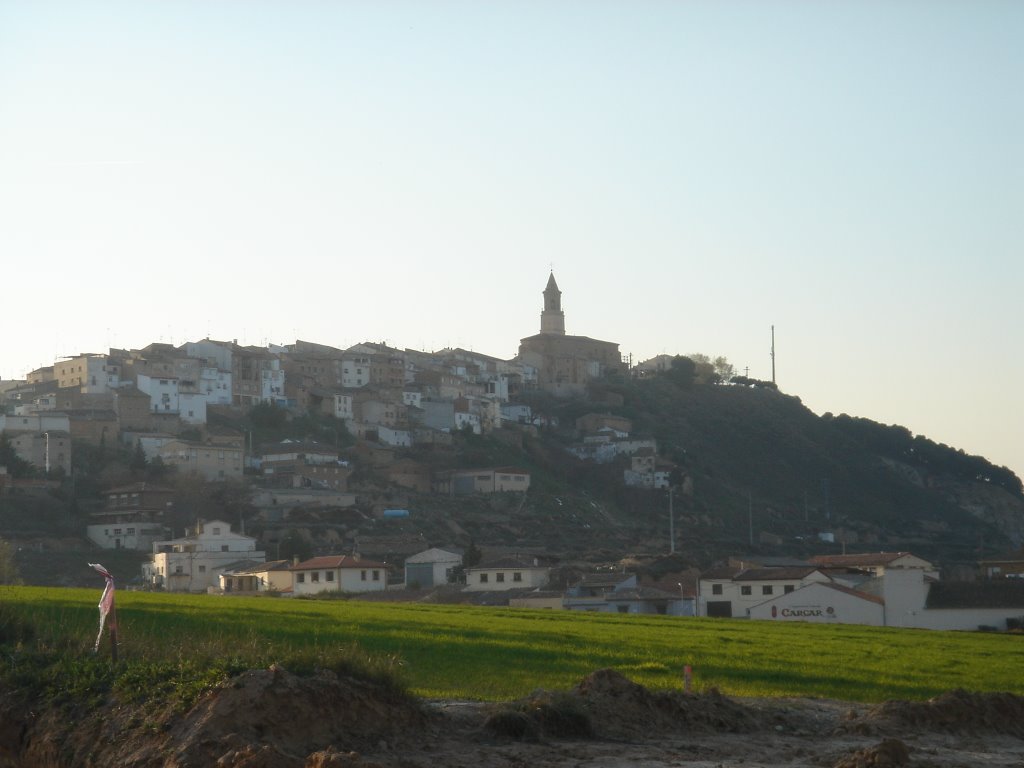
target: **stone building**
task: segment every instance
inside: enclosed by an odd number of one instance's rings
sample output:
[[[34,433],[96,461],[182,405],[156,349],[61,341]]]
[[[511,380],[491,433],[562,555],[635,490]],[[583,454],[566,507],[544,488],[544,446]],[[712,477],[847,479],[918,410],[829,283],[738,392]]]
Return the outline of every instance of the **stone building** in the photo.
[[[621,358],[617,343],[566,334],[564,313],[561,307],[561,294],[552,272],[543,293],[544,300],[540,333],[521,340],[517,360],[537,369],[537,387],[559,396],[570,396],[585,393],[587,382],[621,366]]]

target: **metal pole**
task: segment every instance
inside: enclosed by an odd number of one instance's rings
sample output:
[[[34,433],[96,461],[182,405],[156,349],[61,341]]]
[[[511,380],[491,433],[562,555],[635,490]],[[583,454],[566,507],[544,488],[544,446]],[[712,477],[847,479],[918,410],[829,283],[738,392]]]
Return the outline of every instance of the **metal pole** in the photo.
[[[772,383],[775,384],[776,383],[775,360],[775,349],[774,328],[774,324],[771,327],[771,351],[772,373]]]
[[[751,547],[753,544],[753,534],[752,511],[752,492],[748,491],[748,515],[749,537],[749,543]]]
[[[673,500],[673,488],[669,486],[669,515],[670,537],[670,554],[674,554],[676,550],[675,548],[674,527]]]

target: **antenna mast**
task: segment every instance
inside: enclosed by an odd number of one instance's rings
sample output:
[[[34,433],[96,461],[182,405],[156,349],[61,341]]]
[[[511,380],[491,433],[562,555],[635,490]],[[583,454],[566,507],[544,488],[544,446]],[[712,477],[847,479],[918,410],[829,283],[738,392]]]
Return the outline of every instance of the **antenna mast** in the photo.
[[[775,384],[776,383],[775,360],[775,348],[774,325],[771,325],[771,352],[772,374],[772,383]]]

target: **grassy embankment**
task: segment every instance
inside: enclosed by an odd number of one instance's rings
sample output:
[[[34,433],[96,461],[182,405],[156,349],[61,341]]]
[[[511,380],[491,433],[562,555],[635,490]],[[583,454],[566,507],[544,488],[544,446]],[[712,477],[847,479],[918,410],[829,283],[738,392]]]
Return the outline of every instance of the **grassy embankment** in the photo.
[[[810,696],[869,701],[897,698],[922,699],[953,688],[1024,693],[1024,637],[1007,635],[817,625],[417,605],[133,593],[117,593],[122,662],[116,678],[143,691],[157,682],[181,692],[184,698],[231,673],[276,662],[293,669],[344,668],[353,657],[372,660],[369,667],[387,675],[393,673],[415,693],[423,696],[500,700],[522,696],[537,688],[567,689],[596,669],[610,667],[651,688],[679,688],[683,664],[692,665],[697,689],[714,686],[726,694],[746,696]],[[0,675],[27,680],[28,649],[45,651],[51,665],[46,684],[102,691],[108,663],[105,640],[99,657],[92,657],[99,590],[0,587],[0,645],[8,645]],[[10,650],[20,638],[21,651]]]

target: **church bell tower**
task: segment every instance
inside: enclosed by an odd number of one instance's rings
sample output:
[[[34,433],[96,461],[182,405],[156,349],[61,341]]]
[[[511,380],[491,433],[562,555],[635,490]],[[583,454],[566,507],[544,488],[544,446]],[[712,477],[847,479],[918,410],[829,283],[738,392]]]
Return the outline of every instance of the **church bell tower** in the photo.
[[[561,292],[558,287],[552,271],[543,293],[544,301],[544,307],[541,317],[541,334],[565,335],[564,313],[561,309]]]

